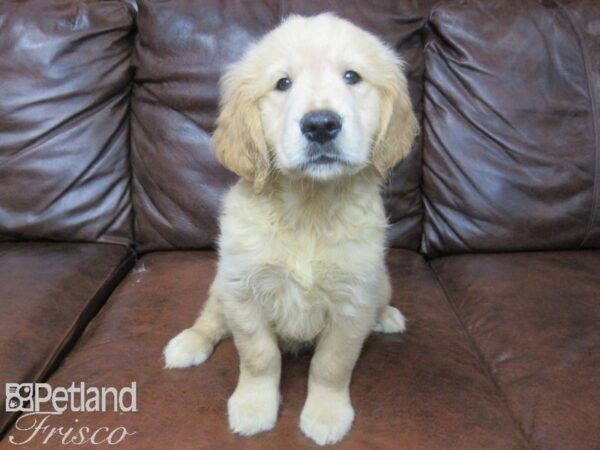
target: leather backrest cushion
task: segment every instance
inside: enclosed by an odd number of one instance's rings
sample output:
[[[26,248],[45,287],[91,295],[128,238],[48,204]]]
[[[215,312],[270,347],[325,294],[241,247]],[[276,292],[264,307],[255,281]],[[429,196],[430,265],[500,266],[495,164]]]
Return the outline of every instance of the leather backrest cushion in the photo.
[[[315,1],[269,1],[195,0],[173,1],[147,0],[139,3],[134,61],[136,72],[132,101],[132,156],[136,243],[138,250],[145,251],[160,249],[209,247],[214,244],[218,230],[217,221],[221,196],[237,178],[219,165],[210,148],[210,140],[218,110],[218,79],[227,65],[239,59],[248,45],[278,24],[282,18],[294,13],[312,15],[325,11],[332,11],[381,37],[398,50],[407,62],[407,70],[414,107],[420,116],[421,109],[423,62],[421,30],[426,22],[427,5],[415,2]],[[396,168],[384,190],[386,204],[392,225],[389,236],[392,245],[417,249],[420,243],[422,214],[419,188],[421,155],[419,141],[410,156]]]
[[[38,0],[3,0],[0,4],[0,240],[48,239],[66,241],[96,241],[128,244],[132,241],[128,159],[128,98],[131,76],[129,35],[133,24],[132,10],[120,1]]]
[[[600,157],[599,153],[600,39],[600,3],[594,2],[482,1],[443,1],[433,8],[430,19],[431,34],[426,45],[425,113],[423,170],[424,220],[423,251],[430,255],[474,251],[498,251],[600,247]]]

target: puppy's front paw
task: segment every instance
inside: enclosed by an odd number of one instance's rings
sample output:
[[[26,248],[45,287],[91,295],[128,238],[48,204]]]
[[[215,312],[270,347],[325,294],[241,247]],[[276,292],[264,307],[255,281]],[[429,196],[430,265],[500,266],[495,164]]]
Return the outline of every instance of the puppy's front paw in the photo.
[[[303,408],[300,419],[300,427],[305,435],[320,445],[334,444],[340,441],[347,433],[350,429],[354,418],[354,412],[348,395],[328,395],[324,393],[316,395],[309,395]]]
[[[165,368],[185,368],[201,364],[209,357],[213,350],[213,346],[208,338],[193,329],[189,328],[184,330],[179,334],[170,340],[164,350]]]
[[[251,385],[244,387],[238,386],[233,394],[228,401],[228,411],[229,425],[232,432],[247,436],[272,429],[277,421],[277,417],[280,400],[280,396],[277,388]]]
[[[375,325],[372,331],[387,333],[400,333],[406,330],[406,320],[400,311],[393,306],[387,305],[379,316]]]

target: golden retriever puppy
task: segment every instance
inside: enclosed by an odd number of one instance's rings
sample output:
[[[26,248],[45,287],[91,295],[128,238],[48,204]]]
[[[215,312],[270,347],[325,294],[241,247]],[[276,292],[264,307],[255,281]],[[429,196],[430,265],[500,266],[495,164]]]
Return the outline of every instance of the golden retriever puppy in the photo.
[[[163,351],[168,369],[194,366],[206,360],[219,340],[231,333],[240,357],[239,382],[228,402],[228,418],[231,431],[247,436],[272,428],[276,422],[280,400],[281,350],[296,349],[306,343],[315,345],[310,367],[307,397],[300,418],[300,429],[320,445],[338,442],[349,431],[354,417],[349,390],[350,376],[369,331],[402,332],[405,326],[404,316],[389,304],[391,291],[384,259],[386,218],[379,188],[388,171],[408,152],[418,131],[400,61],[393,51],[369,33],[329,13],[313,17],[292,16],[260,40],[222,77],[222,103],[214,138],[215,151],[221,163],[241,177],[225,197],[221,224],[218,271],[201,314],[193,326],[174,337]]]

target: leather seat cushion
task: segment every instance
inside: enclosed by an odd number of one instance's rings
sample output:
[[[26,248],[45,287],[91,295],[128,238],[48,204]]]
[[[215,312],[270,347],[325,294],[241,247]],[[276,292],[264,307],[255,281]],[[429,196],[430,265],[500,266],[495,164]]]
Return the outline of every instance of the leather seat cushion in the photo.
[[[5,411],[5,383],[30,382],[41,382],[70,347],[86,325],[107,298],[112,290],[133,263],[132,251],[120,245],[103,244],[49,243],[0,243],[0,389],[0,405],[0,435],[15,416]]]
[[[162,350],[170,338],[194,322],[215,273],[215,252],[155,252],[145,255],[116,290],[62,366],[49,381],[54,386],[68,386],[74,381],[84,380],[88,386],[127,386],[136,381],[138,413],[69,413],[51,417],[50,426],[80,426],[116,428],[122,426],[135,433],[122,443],[129,448],[162,449],[176,445],[178,449],[215,448],[318,448],[299,431],[298,422],[306,391],[309,357],[284,357],[281,388],[283,401],[278,422],[272,431],[248,438],[229,433],[225,403],[235,387],[238,373],[238,356],[230,339],[221,343],[207,362],[198,367],[180,370],[163,370]],[[408,331],[402,335],[373,334],[368,340],[355,370],[351,388],[356,415],[354,427],[339,448],[503,448],[522,448],[526,445],[498,392],[460,326],[433,274],[421,256],[411,251],[397,250],[390,253],[389,264],[394,286],[393,304],[398,305],[408,318]],[[24,436],[13,428],[8,435]],[[0,448],[9,448],[6,438]],[[22,448],[35,448],[35,441],[29,445]]]
[[[600,428],[589,425],[600,422],[600,391],[598,387],[600,354],[600,250],[559,252],[454,256],[433,261],[432,266],[442,282],[450,300],[494,380],[499,387],[520,427],[529,438],[534,448],[557,449],[596,449],[600,440]]]

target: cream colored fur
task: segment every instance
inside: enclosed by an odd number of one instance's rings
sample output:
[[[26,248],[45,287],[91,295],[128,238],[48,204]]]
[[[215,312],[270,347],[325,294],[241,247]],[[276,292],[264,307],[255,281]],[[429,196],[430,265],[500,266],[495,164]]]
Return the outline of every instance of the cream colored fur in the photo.
[[[397,55],[372,35],[329,13],[310,18],[293,16],[257,43],[222,79],[223,100],[214,140],[216,153],[222,163],[242,177],[225,198],[221,226],[218,271],[203,311],[193,326],[172,339],[164,350],[167,368],[189,367],[207,360],[217,342],[230,332],[241,357],[239,382],[228,403],[230,429],[246,436],[274,427],[280,402],[281,349],[294,349],[306,343],[314,343],[315,350],[310,369],[307,398],[300,419],[300,427],[306,435],[321,445],[337,442],[349,431],[354,417],[349,390],[352,371],[369,331],[398,332],[405,330],[404,316],[389,304],[391,294],[387,271],[384,263],[386,219],[379,187],[386,174],[409,150],[418,129]],[[307,141],[300,131],[299,122],[307,112],[324,109],[335,111],[343,118],[342,130],[334,142],[346,164],[307,165]],[[285,93],[274,89],[278,79],[289,76],[293,86]],[[344,81],[344,72],[355,70],[363,80],[351,86]]]

